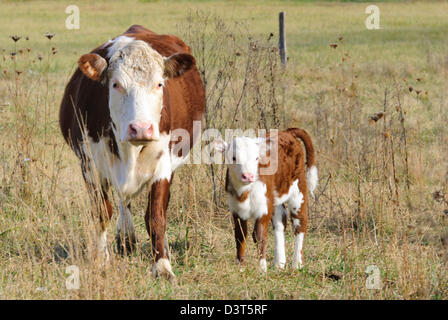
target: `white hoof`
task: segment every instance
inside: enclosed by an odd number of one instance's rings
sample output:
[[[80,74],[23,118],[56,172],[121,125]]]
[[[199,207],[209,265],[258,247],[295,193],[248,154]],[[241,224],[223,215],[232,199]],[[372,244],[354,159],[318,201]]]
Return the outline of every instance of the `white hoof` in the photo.
[[[284,269],[286,264],[285,262],[277,262],[273,264],[275,265],[274,266],[278,269]]]
[[[169,280],[174,280],[176,277],[172,271],[171,266],[169,260],[165,258],[161,258],[154,264],[152,268],[152,272],[154,277],[158,277],[161,276]]]
[[[292,263],[292,268],[295,269],[302,269],[303,265],[303,263],[301,257],[296,260],[295,258]]]
[[[262,271],[266,273],[267,271],[267,264],[266,259],[262,258],[264,259],[260,259],[259,262],[259,266],[261,270]]]
[[[97,258],[100,262],[102,264],[106,264],[109,262],[110,258],[109,249],[108,251],[107,241],[106,232],[103,232],[99,237],[97,245]]]
[[[245,268],[245,264],[241,262],[237,257],[236,259],[236,264],[240,266],[239,271],[240,272],[244,272]]]

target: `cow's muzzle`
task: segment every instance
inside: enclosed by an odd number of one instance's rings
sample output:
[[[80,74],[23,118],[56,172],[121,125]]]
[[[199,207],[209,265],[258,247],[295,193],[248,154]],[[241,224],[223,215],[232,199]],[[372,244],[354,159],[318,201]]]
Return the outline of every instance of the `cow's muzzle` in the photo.
[[[155,129],[153,123],[149,122],[139,121],[132,121],[128,126],[128,141],[134,144],[144,144],[149,142],[158,138],[156,132],[155,134]]]

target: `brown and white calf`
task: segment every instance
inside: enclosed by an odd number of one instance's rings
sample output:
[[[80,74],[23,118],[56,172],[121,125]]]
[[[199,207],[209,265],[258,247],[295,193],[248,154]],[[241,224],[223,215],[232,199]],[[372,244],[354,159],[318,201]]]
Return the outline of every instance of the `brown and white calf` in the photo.
[[[303,263],[302,249],[305,235],[307,231],[307,194],[308,190],[312,193],[318,184],[318,177],[312,141],[306,131],[296,128],[291,128],[263,138],[235,137],[230,144],[219,140],[215,145],[217,150],[225,153],[225,160],[227,164],[226,188],[229,206],[234,218],[235,236],[238,262],[244,263],[248,223],[251,218],[255,219],[253,238],[258,245],[260,266],[263,271],[268,270],[265,255],[269,222],[272,221],[275,241],[274,256],[275,267],[284,268],[286,261],[284,232],[288,215],[285,207],[286,203],[290,212],[294,233],[294,252],[292,264],[293,268],[301,267]],[[271,161],[276,161],[275,173],[271,174],[262,173],[264,169],[272,165]],[[306,151],[306,165],[302,146],[297,137],[303,141]]]
[[[135,235],[130,208],[130,200],[148,183],[151,187],[145,219],[146,227],[151,239],[155,262],[152,270],[155,275],[173,276],[167,253],[165,233],[166,227],[166,215],[173,172],[186,158],[193,144],[193,122],[202,120],[205,110],[205,93],[202,81],[189,47],[180,39],[171,35],[159,35],[139,25],[134,25],[125,32],[79,58],[78,67],[66,87],[60,109],[60,126],[64,137],[81,161],[82,172],[94,205],[99,228],[99,250],[107,257],[106,227],[112,216],[112,208],[108,195],[110,184],[116,189],[120,202],[120,214],[117,226],[117,242],[119,251],[135,247]],[[188,135],[179,140],[174,132],[179,131]]]

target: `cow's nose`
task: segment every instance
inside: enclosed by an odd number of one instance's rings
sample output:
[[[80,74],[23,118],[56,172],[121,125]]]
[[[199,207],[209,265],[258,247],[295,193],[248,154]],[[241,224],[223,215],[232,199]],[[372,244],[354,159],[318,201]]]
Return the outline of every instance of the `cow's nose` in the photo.
[[[153,124],[149,122],[139,121],[135,121],[131,123],[130,123],[128,127],[128,130],[129,140],[151,140],[153,136],[154,130]]]
[[[243,173],[242,176],[242,181],[247,182],[253,182],[254,180],[254,175],[251,173]]]

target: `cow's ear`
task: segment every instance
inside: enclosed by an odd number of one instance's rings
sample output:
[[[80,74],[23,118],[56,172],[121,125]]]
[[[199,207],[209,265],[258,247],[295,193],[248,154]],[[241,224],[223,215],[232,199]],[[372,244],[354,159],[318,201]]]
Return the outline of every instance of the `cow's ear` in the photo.
[[[96,81],[100,81],[103,73],[107,68],[107,62],[104,58],[99,55],[94,53],[89,53],[91,54],[86,54],[82,55],[78,61],[78,65],[80,69],[85,75],[91,79]]]
[[[195,59],[192,55],[188,54],[181,53],[179,54],[175,54],[169,57],[164,60],[164,76],[167,78],[171,78],[178,77],[193,67],[196,63]]]

